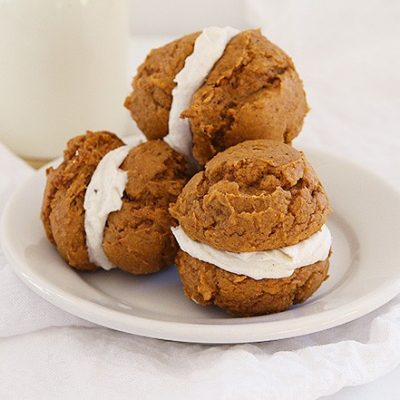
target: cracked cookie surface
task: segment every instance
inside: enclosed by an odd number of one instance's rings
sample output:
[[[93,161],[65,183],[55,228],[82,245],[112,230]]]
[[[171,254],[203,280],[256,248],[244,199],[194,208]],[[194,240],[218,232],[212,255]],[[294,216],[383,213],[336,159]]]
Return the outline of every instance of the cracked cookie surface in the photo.
[[[325,222],[330,211],[328,200],[322,184],[302,153],[283,143],[267,140],[254,140],[241,143],[218,154],[206,165],[205,170],[198,173],[189,181],[175,203],[170,208],[170,212],[191,239],[207,244],[217,249],[234,252],[263,251],[293,245],[307,238],[318,231]]]
[[[302,83],[289,56],[263,36],[260,30],[248,30],[237,35],[228,44],[223,55],[214,66],[205,82],[194,94],[191,106],[182,113],[189,119],[193,137],[193,155],[202,166],[218,152],[246,140],[266,138],[289,143],[300,133],[308,108]]]

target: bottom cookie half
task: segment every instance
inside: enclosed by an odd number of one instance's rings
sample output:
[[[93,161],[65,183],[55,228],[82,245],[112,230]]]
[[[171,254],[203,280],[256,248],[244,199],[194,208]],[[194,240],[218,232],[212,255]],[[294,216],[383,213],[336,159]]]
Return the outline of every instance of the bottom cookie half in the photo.
[[[290,277],[275,279],[268,279],[256,280],[246,276],[234,274],[215,266],[192,257],[180,249],[176,258],[176,263],[186,296],[198,304],[205,305],[213,304],[237,316],[253,316],[274,313],[284,311],[294,304],[302,303],[312,295],[328,277],[329,259],[296,269]]]

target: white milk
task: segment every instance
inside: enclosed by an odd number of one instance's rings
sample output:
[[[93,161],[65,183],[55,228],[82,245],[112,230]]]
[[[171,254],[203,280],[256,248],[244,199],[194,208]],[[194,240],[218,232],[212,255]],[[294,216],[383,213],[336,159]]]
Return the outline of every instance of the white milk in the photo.
[[[20,155],[29,158],[52,158],[60,155],[67,139],[88,130],[110,130],[123,135],[129,123],[128,113],[122,105],[130,89],[127,54],[129,37],[127,4],[125,0],[0,0],[0,140]]]

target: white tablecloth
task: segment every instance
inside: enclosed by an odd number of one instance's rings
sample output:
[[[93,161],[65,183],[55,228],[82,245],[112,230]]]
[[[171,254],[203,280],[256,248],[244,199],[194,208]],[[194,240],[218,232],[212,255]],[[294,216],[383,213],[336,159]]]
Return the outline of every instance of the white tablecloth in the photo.
[[[200,399],[207,398],[234,399],[313,399],[336,392],[345,386],[366,383],[388,372],[400,363],[400,297],[380,309],[358,320],[324,332],[293,339],[250,345],[214,346],[183,344],[142,338],[98,327],[60,311],[27,289],[16,277],[0,251],[0,399],[7,399],[150,399]],[[250,26],[262,26],[266,34],[292,56],[305,83],[311,108],[303,133],[295,144],[300,148],[306,144],[350,158],[369,168],[400,189],[400,133],[399,129],[400,85],[399,2],[359,1],[312,2],[298,1],[272,2],[250,0],[246,16]],[[0,145],[0,213],[13,188],[32,171]],[[137,39],[138,53],[143,52]],[[146,42],[160,44],[153,38]]]

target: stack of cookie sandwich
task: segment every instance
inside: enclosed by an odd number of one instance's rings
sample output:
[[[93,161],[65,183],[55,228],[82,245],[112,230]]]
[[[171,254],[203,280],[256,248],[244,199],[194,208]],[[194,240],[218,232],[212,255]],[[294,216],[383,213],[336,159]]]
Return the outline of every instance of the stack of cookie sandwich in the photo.
[[[49,168],[41,216],[48,237],[71,267],[87,271],[117,268],[133,274],[149,274],[176,263],[186,296],[200,305],[213,304],[239,316],[252,316],[282,311],[309,298],[327,277],[332,238],[326,224],[330,208],[323,186],[303,153],[293,148],[291,143],[301,130],[308,108],[302,82],[290,58],[257,30],[239,31],[230,27],[212,27],[189,35],[151,51],[133,79],[133,90],[124,103],[147,140],[129,147],[115,135],[107,132],[88,133],[71,140],[68,144],[63,163],[56,169]]]

